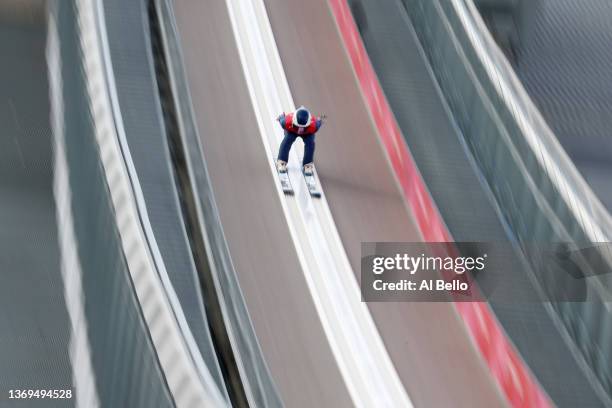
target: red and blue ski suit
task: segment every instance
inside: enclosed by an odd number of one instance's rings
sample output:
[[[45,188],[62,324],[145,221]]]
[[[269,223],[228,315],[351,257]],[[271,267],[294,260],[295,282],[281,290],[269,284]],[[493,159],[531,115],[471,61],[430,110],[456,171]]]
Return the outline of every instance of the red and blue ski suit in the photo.
[[[305,127],[293,126],[293,113],[283,113],[278,118],[279,123],[285,132],[285,136],[279,148],[278,159],[288,163],[289,153],[292,145],[298,137],[301,137],[304,143],[304,150],[303,165],[308,164],[313,162],[315,147],[315,133],[319,130],[322,125],[322,119],[313,115],[309,126]]]

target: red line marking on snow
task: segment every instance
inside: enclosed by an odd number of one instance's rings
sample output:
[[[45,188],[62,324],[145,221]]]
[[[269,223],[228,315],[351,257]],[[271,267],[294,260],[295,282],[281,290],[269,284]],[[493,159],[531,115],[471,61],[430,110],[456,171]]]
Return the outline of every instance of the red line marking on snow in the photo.
[[[424,240],[428,242],[454,242],[428,191],[402,135],[371,64],[346,0],[328,0],[361,89],[394,171],[400,183],[404,196],[411,208]],[[516,408],[539,407],[552,407],[550,400],[510,342],[488,305],[483,302],[455,302],[455,306],[467,327],[478,350],[486,362],[492,375],[511,405]]]

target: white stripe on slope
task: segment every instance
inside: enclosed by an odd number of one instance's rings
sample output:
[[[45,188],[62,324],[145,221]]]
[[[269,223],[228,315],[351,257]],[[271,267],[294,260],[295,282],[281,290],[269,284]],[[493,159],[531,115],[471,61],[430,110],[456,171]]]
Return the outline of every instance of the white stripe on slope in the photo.
[[[412,407],[411,403],[386,350],[366,305],[362,303],[359,288],[331,215],[325,196],[313,202],[301,174],[300,157],[303,150],[298,146],[298,152],[292,151],[289,162],[289,172],[295,191],[295,198],[286,199],[277,181],[276,186],[305,277],[327,337],[354,404],[361,407]],[[276,170],[272,159],[274,151],[282,139],[283,133],[274,118],[281,112],[294,109],[294,105],[264,5],[262,0],[226,0],[233,29],[263,143],[267,153],[272,177],[276,177]]]

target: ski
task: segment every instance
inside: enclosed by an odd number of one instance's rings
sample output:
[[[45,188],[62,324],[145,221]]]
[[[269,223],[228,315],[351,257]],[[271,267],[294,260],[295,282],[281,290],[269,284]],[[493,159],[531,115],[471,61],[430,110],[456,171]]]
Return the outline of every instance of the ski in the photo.
[[[277,170],[277,171],[281,185],[283,192],[287,195],[293,195],[294,193],[289,177],[289,175],[287,171],[283,172]]]
[[[303,173],[309,192],[312,197],[316,198],[320,198],[321,196],[321,192],[318,187],[316,181],[316,177],[315,179],[314,173],[309,175],[304,173]]]

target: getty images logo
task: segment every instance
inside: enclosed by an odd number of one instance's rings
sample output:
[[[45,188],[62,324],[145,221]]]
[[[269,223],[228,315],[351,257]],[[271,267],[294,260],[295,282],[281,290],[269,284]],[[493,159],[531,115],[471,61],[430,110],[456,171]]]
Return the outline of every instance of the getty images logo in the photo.
[[[487,254],[476,257],[465,257],[459,256],[455,257],[447,256],[426,256],[423,253],[418,256],[413,256],[406,254],[396,254],[395,256],[389,257],[374,257],[372,261],[372,272],[377,275],[383,274],[384,272],[393,270],[406,272],[413,275],[421,271],[453,271],[460,276],[466,272],[481,271],[485,269]]]

